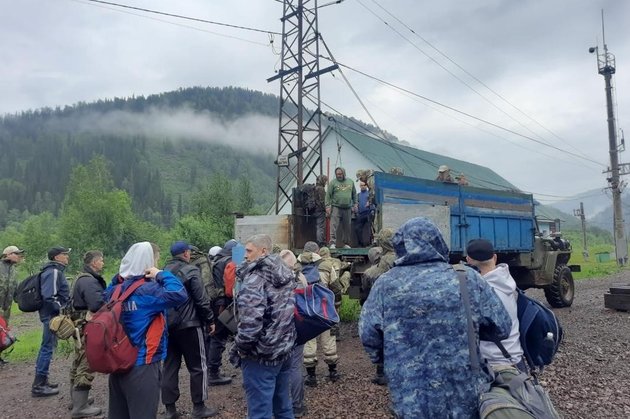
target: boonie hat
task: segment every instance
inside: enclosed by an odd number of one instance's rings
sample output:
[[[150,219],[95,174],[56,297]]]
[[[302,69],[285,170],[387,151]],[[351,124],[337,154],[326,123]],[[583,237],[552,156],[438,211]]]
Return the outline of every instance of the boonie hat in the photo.
[[[12,245],[5,248],[2,253],[2,256],[6,256],[14,253],[16,254],[20,254],[24,253],[24,250],[20,249],[16,246],[15,246]]]
[[[195,247],[190,245],[186,242],[184,241],[178,241],[174,243],[173,243],[170,248],[170,252],[172,256],[176,256],[186,251],[187,250],[191,250],[195,249]]]
[[[439,173],[441,173],[445,172],[449,170],[448,166],[444,165],[441,165],[438,170]]]
[[[467,255],[471,258],[477,261],[486,261],[492,259],[495,252],[493,246],[491,242],[485,239],[477,239],[469,241],[466,249]]]
[[[55,246],[57,247],[53,247],[48,250],[48,259],[53,261],[55,257],[60,254],[66,254],[71,252],[71,248],[67,248],[60,246]]]

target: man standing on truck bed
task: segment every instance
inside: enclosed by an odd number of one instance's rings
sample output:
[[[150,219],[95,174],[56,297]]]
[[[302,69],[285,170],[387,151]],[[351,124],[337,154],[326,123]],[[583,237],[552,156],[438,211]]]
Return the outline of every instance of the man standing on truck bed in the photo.
[[[329,183],[326,198],[326,214],[331,217],[331,226],[330,233],[331,237],[329,247],[334,249],[336,246],[337,235],[339,234],[344,247],[349,247],[351,239],[350,233],[351,227],[351,219],[352,211],[357,211],[357,194],[354,182],[346,177],[345,169],[338,167],[335,170],[335,178]]]

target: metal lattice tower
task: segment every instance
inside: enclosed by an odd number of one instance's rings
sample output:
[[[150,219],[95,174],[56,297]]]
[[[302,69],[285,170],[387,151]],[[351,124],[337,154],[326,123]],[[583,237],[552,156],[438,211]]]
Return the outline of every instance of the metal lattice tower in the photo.
[[[292,203],[292,188],[303,184],[311,174],[320,175],[322,171],[321,142],[320,81],[319,76],[333,68],[319,69],[319,35],[317,21],[317,0],[285,0],[283,4],[281,67],[276,75],[267,80],[270,82],[277,79],[281,79],[280,94],[278,155],[276,163],[278,168],[275,213],[279,213],[286,205]]]

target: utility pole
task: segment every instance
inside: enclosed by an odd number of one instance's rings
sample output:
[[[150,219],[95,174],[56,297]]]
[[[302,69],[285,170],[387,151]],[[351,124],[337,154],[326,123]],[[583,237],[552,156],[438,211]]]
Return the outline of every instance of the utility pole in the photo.
[[[587,261],[589,257],[588,248],[587,250],[586,229],[585,216],[583,202],[580,202],[580,208],[573,211],[574,215],[575,216],[580,218],[581,220],[582,229],[583,235],[583,254],[585,261]]]
[[[628,164],[623,164],[621,169],[618,158],[619,148],[616,132],[612,93],[612,75],[616,72],[614,55],[608,52],[607,45],[605,41],[604,22],[603,9],[602,12],[603,53],[600,53],[598,47],[589,47],[589,53],[596,53],[598,64],[598,73],[604,76],[607,108],[607,117],[609,140],[610,168],[603,173],[610,174],[607,179],[612,192],[613,202],[613,216],[616,257],[618,265],[626,265],[628,258],[628,248],[625,236],[621,197],[623,185],[620,181],[620,170],[627,172]]]
[[[322,174],[321,142],[320,75],[333,70],[337,65],[321,69],[319,65],[319,44],[320,36],[318,31],[317,10],[317,0],[283,0],[281,67],[277,74],[266,80],[269,82],[280,79],[280,99],[278,153],[276,163],[278,167],[275,209],[276,214],[280,213],[285,206],[292,203],[292,190],[294,186],[301,186],[309,176]]]

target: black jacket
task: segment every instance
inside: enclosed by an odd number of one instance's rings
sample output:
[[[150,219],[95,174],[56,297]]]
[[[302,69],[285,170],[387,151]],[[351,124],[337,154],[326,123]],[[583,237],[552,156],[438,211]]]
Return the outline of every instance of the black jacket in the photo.
[[[200,270],[195,266],[191,265],[179,258],[175,258],[168,261],[164,269],[173,273],[183,284],[188,294],[186,302],[174,309],[169,310],[167,317],[169,330],[178,330],[210,324],[214,322],[214,316],[211,307],[210,301],[207,296],[205,290],[204,285],[200,276]]]
[[[74,310],[88,310],[92,312],[98,311],[104,303],[104,291],[106,287],[106,283],[102,276],[93,271],[90,267],[84,266],[83,270],[77,279],[74,285],[72,294],[73,306]]]

